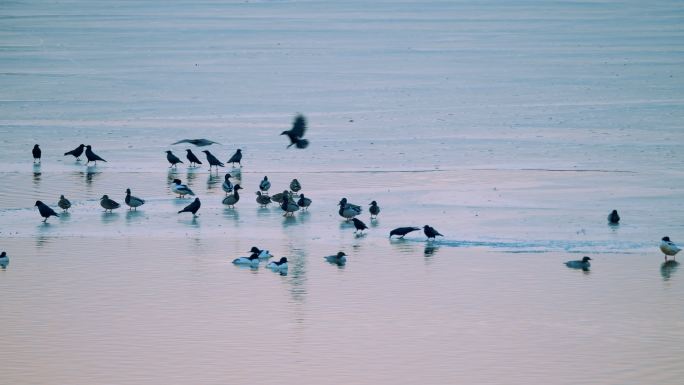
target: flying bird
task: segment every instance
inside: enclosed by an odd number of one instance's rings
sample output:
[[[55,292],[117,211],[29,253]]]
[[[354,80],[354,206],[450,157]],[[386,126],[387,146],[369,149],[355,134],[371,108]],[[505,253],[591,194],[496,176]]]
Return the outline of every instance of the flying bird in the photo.
[[[184,139],[171,144],[175,145],[183,143],[189,143],[199,147],[206,146],[213,144],[221,144],[207,139]]]
[[[42,218],[43,217],[44,218],[43,222],[45,223],[50,216],[54,216],[59,217],[59,215],[51,208],[45,204],[41,201],[37,200],[34,206],[38,207],[39,212]]]
[[[142,206],[145,202],[146,201],[142,199],[131,195],[131,191],[127,187],[126,192],[125,203],[129,206],[129,210],[133,209],[137,211],[137,207],[138,207]]]
[[[306,139],[302,139],[306,131],[306,118],[300,114],[295,117],[292,129],[284,131],[279,135],[287,135],[291,143],[286,147],[288,148],[294,145],[299,149],[303,149],[307,147],[310,142]]]
[[[195,200],[184,208],[182,210],[178,211],[179,214],[185,212],[190,212],[193,214],[193,218],[194,217],[198,216],[196,214],[199,209],[200,209],[201,205],[200,199],[199,198],[195,198]]]
[[[181,183],[181,180],[177,179],[174,179],[173,182],[174,183],[171,187],[172,191],[177,194],[179,194],[178,198],[182,198],[186,195],[195,195],[193,191],[186,185]]]
[[[96,163],[99,159],[99,161],[108,162],[102,158],[94,153],[92,150],[92,146],[87,144],[85,152],[86,157],[88,160],[86,163],[86,165],[92,161]]]
[[[80,156],[83,154],[85,146],[84,144],[80,144],[78,147],[73,150],[69,151],[64,153],[64,156],[71,155],[75,157],[77,161],[80,161]]]
[[[194,167],[198,164],[202,164],[202,163],[197,157],[190,149],[186,149],[186,157],[190,163],[191,168],[192,167]]]
[[[237,150],[226,163],[231,163],[231,166],[234,167],[234,164],[237,163],[241,166],[241,164],[242,154],[241,149],[237,149]]]
[[[168,168],[174,167],[175,168],[176,167],[178,163],[183,163],[179,158],[172,153],[172,151],[166,151],[167,156],[166,154],[167,161],[172,165]]]
[[[442,236],[443,238],[443,235],[439,233],[436,229],[428,225],[423,226],[424,234],[427,236],[428,240],[432,238],[433,239],[435,239],[436,236]]]
[[[397,235],[401,238],[404,238],[404,236],[413,231],[416,231],[421,229],[417,227],[402,227],[391,230],[389,237],[391,238],[393,235]]]
[[[224,164],[217,159],[219,158],[217,158],[207,150],[203,150],[202,152],[204,152],[206,156],[207,160],[210,165],[210,169],[209,169],[211,172],[211,167],[215,166],[218,173],[218,167],[224,167]]]
[[[35,144],[32,150],[33,160],[35,164],[36,160],[37,160],[39,164],[41,160],[41,153],[42,155],[41,149],[40,149],[38,144]]]
[[[66,212],[71,206],[71,204],[69,200],[64,197],[64,195],[60,195],[60,198],[58,202],[58,206],[61,208]]]

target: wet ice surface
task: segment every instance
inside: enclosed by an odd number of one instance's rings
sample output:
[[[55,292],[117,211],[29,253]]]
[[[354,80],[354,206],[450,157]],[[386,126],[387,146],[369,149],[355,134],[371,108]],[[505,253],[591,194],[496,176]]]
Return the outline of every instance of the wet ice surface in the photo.
[[[636,384],[676,384],[684,372],[678,361],[684,345],[681,276],[675,263],[664,264],[656,245],[664,234],[684,244],[682,93],[681,8],[676,2],[592,4],[413,2],[118,3],[77,2],[67,4],[8,3],[4,8],[0,117],[0,238],[12,261],[0,274],[0,333],[3,379],[13,384],[57,383],[86,384],[288,383],[431,384],[461,383]],[[203,136],[223,144],[206,147],[224,161],[239,147],[245,154],[240,180],[244,188],[235,210],[223,207],[221,183],[227,168],[212,177],[206,167],[168,171],[164,151],[170,149],[183,160],[186,147],[204,159],[201,149],[171,142]],[[263,176],[268,174],[274,195],[296,177],[313,203],[310,210],[285,219],[279,207],[258,208],[254,193]],[[291,260],[287,275],[236,267],[229,263],[255,245]],[[299,110],[309,117],[311,146],[306,151],[285,150],[286,138],[278,136]],[[359,237],[336,212],[340,197],[362,206],[368,234]],[[175,177],[190,185],[202,201],[199,218],[176,213],[192,200],[176,198],[168,187]],[[54,208],[61,193],[72,201],[70,212],[43,224],[33,204],[40,199]],[[428,244],[420,231],[392,241],[386,236],[395,227],[428,224],[446,236]],[[83,142],[109,162],[90,167],[61,155]],[[590,272],[570,270],[561,263],[587,254],[593,258]],[[123,202],[126,188],[148,202],[136,212],[128,212]],[[346,267],[331,265],[323,258],[342,249],[349,255]],[[123,207],[105,214],[98,199],[106,193]],[[31,167],[29,151],[36,142],[43,148],[43,164]],[[615,207],[624,219],[618,227],[607,226],[606,215]],[[382,208],[378,221],[369,221],[367,207],[375,199]]]

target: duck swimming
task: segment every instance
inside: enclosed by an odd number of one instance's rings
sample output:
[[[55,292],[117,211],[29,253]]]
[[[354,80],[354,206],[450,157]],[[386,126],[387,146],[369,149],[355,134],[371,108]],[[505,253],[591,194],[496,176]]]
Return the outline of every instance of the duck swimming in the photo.
[[[346,264],[347,259],[346,258],[346,254],[341,251],[336,254],[337,255],[326,256],[325,259],[327,262],[335,264],[340,266]]]
[[[570,268],[577,269],[588,270],[590,266],[590,262],[591,258],[587,256],[583,256],[582,260],[577,260],[569,261],[565,262],[565,265]]]
[[[288,261],[286,257],[280,257],[282,258],[278,261],[272,261],[266,266],[270,269],[274,271],[283,271],[288,269]]]

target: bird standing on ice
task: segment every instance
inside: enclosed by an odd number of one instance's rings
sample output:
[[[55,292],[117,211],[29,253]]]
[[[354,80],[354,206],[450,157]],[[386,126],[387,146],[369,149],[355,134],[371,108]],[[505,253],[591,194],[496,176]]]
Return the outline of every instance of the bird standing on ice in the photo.
[[[672,256],[674,260],[675,255],[682,250],[676,244],[672,242],[668,236],[666,236],[662,238],[660,245],[660,250],[664,253],[666,262],[668,256]]]

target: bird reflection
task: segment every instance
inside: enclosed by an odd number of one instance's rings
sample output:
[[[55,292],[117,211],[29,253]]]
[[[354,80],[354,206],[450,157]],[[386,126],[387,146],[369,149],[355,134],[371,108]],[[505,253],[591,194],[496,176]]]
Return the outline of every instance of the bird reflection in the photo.
[[[34,164],[33,167],[33,180],[36,184],[40,182],[41,178],[41,165],[39,164]]]
[[[668,281],[671,277],[676,271],[680,263],[675,260],[669,260],[663,263],[662,262],[660,269],[661,275],[664,281]]]
[[[86,184],[88,185],[92,184],[92,183],[97,175],[101,174],[101,172],[96,171],[96,166],[88,166],[86,170],[85,176]]]
[[[188,169],[186,174],[186,178],[187,184],[191,184],[197,177],[198,174],[196,173],[194,169]]]
[[[219,182],[222,182],[222,178],[218,175],[215,175],[210,173],[208,178],[207,181],[207,189],[210,190],[215,189]]]
[[[439,249],[439,246],[437,245],[431,244],[427,244],[424,249],[424,257],[427,258],[431,257],[435,255]]]
[[[102,213],[101,218],[101,222],[106,224],[107,223],[111,223],[115,221],[119,217],[119,213],[107,212],[106,211]]]

